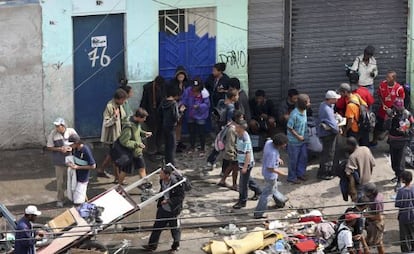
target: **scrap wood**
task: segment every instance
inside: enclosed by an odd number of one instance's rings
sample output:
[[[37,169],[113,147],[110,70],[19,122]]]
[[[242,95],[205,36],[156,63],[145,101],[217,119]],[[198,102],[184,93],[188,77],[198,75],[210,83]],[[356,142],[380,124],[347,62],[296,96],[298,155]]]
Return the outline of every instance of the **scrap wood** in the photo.
[[[206,253],[213,254],[247,254],[252,252],[256,250],[260,250],[276,242],[279,236],[271,230],[263,230],[265,231],[252,232],[248,234],[243,238],[238,240],[211,241],[207,245],[202,248]]]

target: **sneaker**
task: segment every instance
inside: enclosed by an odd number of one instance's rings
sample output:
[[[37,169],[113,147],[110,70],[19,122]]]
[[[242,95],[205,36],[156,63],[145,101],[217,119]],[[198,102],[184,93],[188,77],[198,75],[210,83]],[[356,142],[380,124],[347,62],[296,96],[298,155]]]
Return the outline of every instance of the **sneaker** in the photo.
[[[300,181],[296,179],[297,180],[287,180],[288,183],[295,184],[301,184],[301,182]]]
[[[335,177],[333,176],[318,176],[318,179],[323,180],[331,180]]]
[[[156,250],[158,248],[152,245],[143,245],[142,247],[144,250],[152,252]]]
[[[307,181],[307,178],[304,176],[298,176],[297,178],[302,181]]]
[[[240,208],[246,207],[246,203],[241,203],[239,202],[232,206],[233,208],[234,209],[242,209]]]
[[[105,171],[101,172],[97,172],[97,177],[106,178],[111,178],[111,175],[109,174]]]
[[[147,189],[151,189],[153,185],[151,184],[153,183],[147,182],[145,183],[144,183],[138,186],[137,188],[139,188],[141,190]]]
[[[63,201],[57,201],[56,203],[56,207],[59,208],[63,208],[64,204]]]
[[[174,254],[179,252],[179,248],[175,249],[170,249],[168,252],[168,254]]]
[[[259,216],[254,216],[254,219],[266,219],[269,217],[265,215],[261,215]]]
[[[393,183],[394,183],[398,182],[398,178],[396,177],[392,178],[390,181]]]
[[[253,197],[252,196],[251,200],[255,201],[259,199],[261,194],[262,193],[255,193]]]

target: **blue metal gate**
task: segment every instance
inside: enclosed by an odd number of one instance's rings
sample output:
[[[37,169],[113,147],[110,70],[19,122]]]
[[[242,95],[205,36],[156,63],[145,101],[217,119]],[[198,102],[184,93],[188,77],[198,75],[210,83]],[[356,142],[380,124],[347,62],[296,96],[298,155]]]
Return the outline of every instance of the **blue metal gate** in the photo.
[[[74,95],[75,117],[75,128],[82,137],[99,137],[101,132],[102,122],[102,114],[107,102],[111,99],[114,92],[118,86],[120,78],[125,77],[124,66],[124,14],[113,14],[115,15],[75,17],[73,19],[74,47]]]
[[[187,71],[192,78],[198,76],[205,80],[211,73],[212,67],[216,60],[216,39],[214,31],[212,35],[208,28],[204,29],[211,21],[197,14],[195,10],[188,11],[181,9],[176,10],[160,11],[160,17],[159,48],[159,72],[164,78],[169,79],[174,77],[175,73],[176,67],[181,65],[185,67]]]

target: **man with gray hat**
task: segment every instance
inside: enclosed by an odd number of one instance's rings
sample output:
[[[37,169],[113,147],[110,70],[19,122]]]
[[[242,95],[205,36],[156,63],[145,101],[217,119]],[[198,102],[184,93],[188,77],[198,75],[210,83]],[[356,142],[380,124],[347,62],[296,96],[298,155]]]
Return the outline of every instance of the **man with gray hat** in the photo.
[[[48,136],[47,141],[47,150],[51,151],[53,152],[52,156],[53,162],[55,168],[57,187],[57,207],[63,207],[64,200],[67,181],[67,168],[65,162],[65,157],[71,153],[72,149],[70,146],[69,139],[70,136],[76,134],[77,136],[77,132],[72,128],[67,128],[64,118],[58,117],[53,123],[55,127]]]
[[[344,136],[351,137],[351,136],[356,138],[361,146],[369,146],[369,130],[361,130],[359,126],[361,107],[362,106],[368,107],[367,103],[362,99],[360,95],[352,92],[350,84],[345,83],[341,83],[339,90],[340,95],[345,98],[346,103],[345,114],[347,121],[346,125],[343,132]]]
[[[339,128],[338,123],[336,119],[334,111],[332,107],[341,96],[332,90],[328,90],[325,95],[325,101],[320,104],[319,111],[319,127],[318,134],[323,146],[320,161],[320,165],[318,170],[317,177],[324,180],[329,180],[333,178],[332,169],[333,163],[333,159],[335,152],[336,139],[339,132]]]
[[[364,215],[366,219],[366,226],[367,236],[366,240],[368,245],[373,247],[377,247],[377,253],[381,254],[385,253],[383,242],[384,229],[385,229],[383,213],[384,211],[384,198],[382,194],[378,192],[377,186],[373,183],[367,183],[364,187],[364,191],[366,196],[371,200],[369,205],[368,212]]]
[[[41,239],[44,235],[44,231],[37,231],[33,230],[33,226],[32,224],[41,213],[36,206],[30,205],[26,207],[24,216],[17,222],[15,237],[15,245],[14,254],[36,254],[35,245],[36,241]]]

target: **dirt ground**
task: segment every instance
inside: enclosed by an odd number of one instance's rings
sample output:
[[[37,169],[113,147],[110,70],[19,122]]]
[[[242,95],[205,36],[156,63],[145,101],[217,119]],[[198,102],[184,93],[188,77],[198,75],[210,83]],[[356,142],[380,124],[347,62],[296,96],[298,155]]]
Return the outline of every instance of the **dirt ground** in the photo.
[[[253,219],[252,212],[256,205],[257,201],[248,201],[247,208],[235,211],[230,207],[237,201],[238,193],[229,189],[216,186],[221,168],[217,167],[212,171],[205,174],[202,169],[205,164],[205,157],[201,157],[196,154],[185,154],[177,154],[177,166],[192,180],[193,190],[187,194],[181,222],[184,229],[182,234],[181,249],[180,253],[203,253],[201,247],[211,239],[221,239],[222,237],[215,234],[219,227],[232,223],[238,226],[248,225],[248,230],[261,225],[261,221]],[[14,151],[3,151],[0,155],[0,183],[1,203],[5,204],[13,214],[20,218],[26,204],[36,204],[43,213],[38,222],[46,222],[61,213],[64,209],[55,209],[56,190],[54,176],[54,170],[50,162],[50,156],[41,149],[29,149]],[[267,213],[270,220],[283,218],[286,214],[299,208],[318,208],[329,219],[334,219],[348,207],[353,205],[349,202],[344,202],[340,193],[337,178],[329,181],[322,181],[316,180],[316,175],[318,156],[312,158],[307,173],[309,180],[300,185],[291,185],[286,182],[286,177],[280,177],[281,182],[280,189],[290,200],[284,209],[272,210]],[[395,243],[399,237],[397,214],[393,202],[394,190],[389,180],[394,176],[387,158],[388,147],[384,142],[372,150],[376,158],[376,166],[373,173],[373,180],[379,187],[386,201],[386,230],[384,238],[387,253],[399,253],[399,246]],[[106,244],[113,250],[115,245],[120,244],[123,239],[131,240],[131,247],[128,253],[141,253],[140,246],[148,241],[150,232],[147,230],[155,216],[155,204],[152,204],[124,220],[119,224],[98,235],[96,239]],[[111,187],[112,179],[105,179],[93,177],[89,185],[88,196],[92,197]],[[171,237],[169,232],[164,232],[157,253],[167,253],[171,243]],[[256,166],[253,170],[254,177],[262,184],[260,169],[261,153],[256,153]],[[146,158],[148,172],[156,169],[162,162],[155,158]],[[93,148],[97,162],[101,161],[106,151],[96,144]],[[140,194],[138,190],[134,190],[130,193],[136,202],[140,202]],[[123,227],[134,227],[136,232],[122,232]],[[139,178],[135,174],[127,179],[130,183]],[[152,181],[157,186],[158,179],[155,175]],[[286,172],[288,168],[282,167]],[[70,207],[69,203],[66,208]]]

